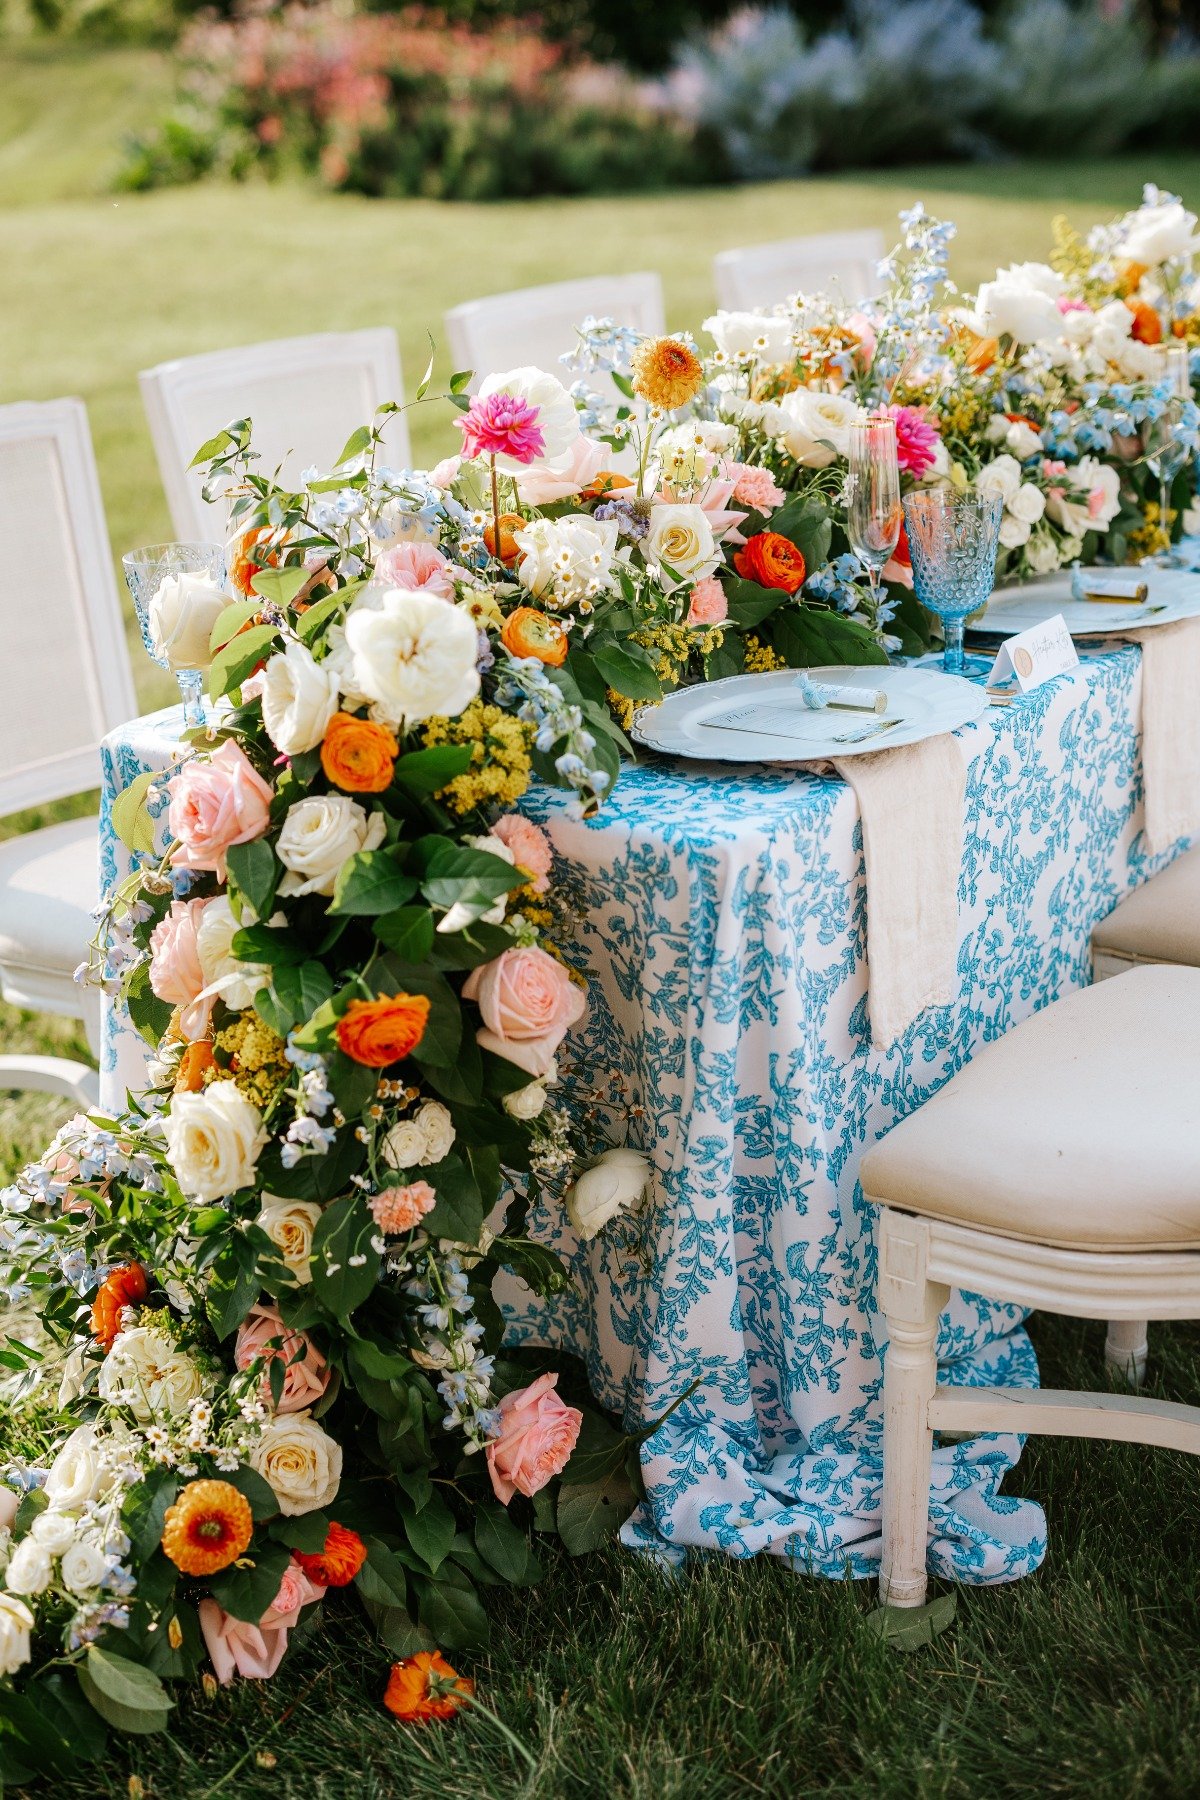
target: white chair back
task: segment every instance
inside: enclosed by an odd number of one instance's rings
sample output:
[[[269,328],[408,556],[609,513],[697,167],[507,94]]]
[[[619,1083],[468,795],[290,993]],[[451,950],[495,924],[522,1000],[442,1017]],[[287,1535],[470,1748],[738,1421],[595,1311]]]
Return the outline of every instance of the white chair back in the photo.
[[[212,352],[165,363],[139,374],[142,396],[175,532],[181,541],[224,541],[227,532],[225,502],[202,499],[203,471],[188,467],[200,446],[234,419],[249,417],[253,423],[253,447],[259,454],[258,470],[272,474],[280,466],[285,480],[296,480],[311,465],[327,470],[357,427],[370,422],[376,408],[385,401],[404,402],[396,332],[384,327],[343,334],[322,334]],[[383,432],[387,459],[396,468],[411,466],[411,451],[405,414],[390,417]]]
[[[459,305],[444,316],[454,369],[474,371],[478,382],[493,373],[533,365],[570,380],[558,358],[576,345],[576,328],[586,316],[605,317],[653,336],[666,330],[662,282],[655,272],[624,275],[596,276],[489,296]]]
[[[720,251],[714,259],[714,277],[720,307],[730,310],[758,310],[771,307],[797,292],[829,292],[851,303],[865,300],[879,290],[876,266],[887,250],[882,233],[872,230],[851,232],[824,234]]]
[[[0,406],[0,632],[0,816],[81,792],[97,784],[99,742],[110,730],[136,715],[137,704],[86,409],[77,398]]]

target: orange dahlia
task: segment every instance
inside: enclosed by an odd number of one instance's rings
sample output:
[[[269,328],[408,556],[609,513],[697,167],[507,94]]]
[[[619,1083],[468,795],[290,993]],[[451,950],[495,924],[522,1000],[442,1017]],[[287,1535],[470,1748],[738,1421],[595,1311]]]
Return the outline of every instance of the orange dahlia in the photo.
[[[367,1001],[352,1001],[337,1025],[337,1040],[342,1051],[353,1060],[370,1067],[384,1068],[410,1054],[422,1040],[430,1012],[430,1000],[425,996],[399,993]]]
[[[399,746],[393,733],[381,724],[342,711],[332,717],[321,746],[321,763],[327,778],[342,791],[357,793],[379,793],[387,789],[391,782]]]
[[[393,1664],[384,1697],[384,1706],[398,1718],[406,1722],[423,1722],[429,1719],[449,1719],[474,1693],[475,1682],[458,1675],[438,1651],[417,1653]]]
[[[694,350],[679,339],[668,337],[645,339],[635,351],[631,360],[631,380],[636,393],[651,404],[665,411],[673,411],[689,403],[700,390],[704,380],[703,366]]]
[[[111,1349],[121,1329],[121,1315],[126,1308],[137,1305],[146,1298],[148,1287],[145,1270],[136,1262],[113,1269],[99,1288],[91,1309],[91,1325],[93,1336],[106,1352]]]
[[[294,1557],[314,1584],[323,1587],[340,1587],[348,1585],[356,1576],[366,1560],[367,1551],[362,1539],[353,1531],[333,1521],[330,1525],[322,1551],[318,1553],[293,1552]]]
[[[185,1575],[208,1577],[227,1567],[245,1552],[251,1540],[253,1525],[250,1504],[243,1494],[229,1482],[202,1478],[187,1484],[165,1515],[161,1546],[165,1554]]]

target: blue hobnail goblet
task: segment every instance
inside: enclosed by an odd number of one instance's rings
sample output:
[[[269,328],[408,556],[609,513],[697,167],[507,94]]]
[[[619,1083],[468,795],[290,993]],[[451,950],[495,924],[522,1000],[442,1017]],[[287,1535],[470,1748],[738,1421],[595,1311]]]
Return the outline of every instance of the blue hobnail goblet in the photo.
[[[142,547],[122,556],[125,578],[134,604],[146,651],[158,665],[175,673],[183,700],[185,726],[190,729],[206,724],[203,702],[204,683],[207,661],[192,667],[181,667],[177,659],[173,660],[156,640],[152,619],[153,603],[165,579],[185,575],[208,576],[219,589],[226,587],[226,551],[220,543],[164,543]]]
[[[993,590],[1003,504],[1002,496],[977,493],[965,494],[941,488],[910,493],[903,502],[915,593],[923,605],[941,619],[945,644],[943,668],[946,673],[962,675],[964,668],[963,641],[965,619],[984,605]]]

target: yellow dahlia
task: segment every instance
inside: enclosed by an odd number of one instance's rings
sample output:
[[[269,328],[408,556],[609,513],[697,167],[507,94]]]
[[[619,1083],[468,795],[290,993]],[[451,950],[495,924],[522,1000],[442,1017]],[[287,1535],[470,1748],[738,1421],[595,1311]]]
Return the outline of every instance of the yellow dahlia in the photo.
[[[704,380],[703,368],[695,352],[681,340],[669,337],[645,339],[634,353],[631,364],[631,379],[636,393],[651,404],[665,411],[673,411],[687,404],[699,392]]]
[[[189,1483],[166,1513],[161,1543],[164,1553],[185,1574],[198,1577],[211,1576],[233,1563],[249,1547],[253,1526],[251,1508],[245,1496],[229,1482],[203,1478]]]

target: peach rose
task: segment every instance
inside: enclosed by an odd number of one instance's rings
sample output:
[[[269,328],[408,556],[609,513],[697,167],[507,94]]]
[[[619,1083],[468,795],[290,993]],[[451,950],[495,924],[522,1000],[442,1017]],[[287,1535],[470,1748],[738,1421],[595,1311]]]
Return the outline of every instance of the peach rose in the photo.
[[[577,1442],[582,1423],[582,1412],[565,1404],[554,1391],[559,1376],[547,1372],[526,1388],[509,1393],[500,1401],[500,1435],[486,1446],[486,1458],[493,1489],[501,1504],[508,1505],[517,1491],[530,1498],[564,1469]]]
[[[492,827],[490,832],[512,852],[517,866],[530,874],[534,891],[540,894],[546,891],[552,864],[552,852],[550,840],[542,829],[519,813],[503,815]]]
[[[269,1364],[278,1357],[284,1364],[283,1384],[275,1411],[285,1413],[311,1407],[324,1395],[331,1377],[326,1360],[313,1342],[302,1332],[287,1330],[276,1307],[261,1302],[252,1306],[236,1337],[234,1356],[236,1368],[245,1371],[258,1359],[263,1359],[262,1394],[266,1404],[274,1404]]]
[[[418,542],[401,542],[385,551],[375,564],[375,580],[391,588],[423,593],[450,601],[456,597],[451,566],[446,556],[432,545]]]
[[[715,576],[709,576],[696,583],[691,592],[687,623],[698,626],[712,626],[724,623],[728,615],[728,604],[724,587]]]
[[[612,453],[608,447],[580,433],[572,445],[565,467],[558,470],[537,466],[521,470],[515,478],[519,498],[525,506],[542,507],[580,494],[604,468],[606,457],[611,459]]]
[[[203,899],[187,901],[176,900],[151,934],[149,944],[151,955],[149,978],[151,989],[158,998],[180,1008],[182,1030],[189,1040],[202,1036],[207,1031],[213,1003],[212,998],[200,1002],[199,997],[207,985],[198,953],[197,934],[202,915],[209,903]]]
[[[539,1078],[549,1072],[556,1051],[569,1027],[581,1018],[587,1006],[584,993],[571,982],[564,967],[539,947],[512,947],[496,959],[471,971],[463,988],[463,996],[477,1002],[485,1024],[477,1033],[478,1043]]]
[[[269,828],[273,789],[255,770],[236,742],[227,738],[210,757],[189,762],[167,785],[169,799],[168,820],[171,833],[180,841],[171,860],[177,866],[199,871],[211,871],[224,881],[226,874],[226,853],[230,847],[260,838]]]
[[[324,1589],[313,1583],[293,1559],[285,1571],[277,1597],[256,1625],[235,1619],[210,1598],[202,1600],[198,1609],[202,1632],[219,1682],[228,1685],[236,1674],[252,1679],[267,1679],[275,1674],[285,1653],[289,1631],[298,1623],[302,1607],[323,1599]]]

